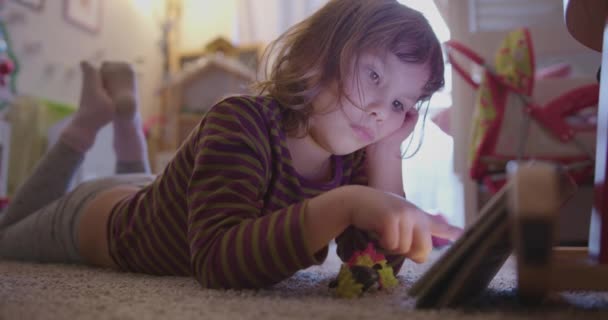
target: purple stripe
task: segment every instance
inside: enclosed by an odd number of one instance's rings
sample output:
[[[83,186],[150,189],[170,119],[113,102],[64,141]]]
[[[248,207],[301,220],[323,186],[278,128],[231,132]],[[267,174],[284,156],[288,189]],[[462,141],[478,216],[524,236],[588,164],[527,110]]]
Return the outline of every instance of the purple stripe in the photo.
[[[143,269],[153,273],[163,275],[174,274],[174,270],[175,268],[171,265],[171,261],[164,260],[159,250],[155,249],[155,241],[151,238],[152,236],[149,231],[148,234],[143,234],[138,237],[138,242],[135,248],[140,253],[137,257],[140,265]],[[152,242],[150,245],[148,241]]]
[[[259,268],[256,262],[254,254],[255,249],[253,245],[253,229],[255,221],[254,219],[247,224],[243,233],[243,247],[244,255],[243,259],[247,267],[248,266],[251,271],[252,275],[257,278],[259,283],[269,283],[273,280],[267,275],[266,270]]]
[[[127,249],[130,262],[133,268],[132,270],[137,272],[141,272],[153,274],[160,274],[159,269],[156,269],[156,266],[147,264],[143,257],[142,258],[143,253],[138,242],[138,240],[135,236],[131,235],[123,239],[128,243]]]
[[[189,175],[193,168],[188,168],[187,163],[186,165],[184,157],[179,157],[176,161],[174,167],[174,172],[167,176],[170,180],[175,180],[178,182],[173,182],[181,185],[183,190],[186,190]]]
[[[217,204],[227,205],[234,204],[239,204],[238,208],[243,207],[251,207],[251,210],[259,209],[252,205],[254,201],[254,199],[249,200],[242,195],[235,192],[231,190],[231,186],[227,186],[223,188],[216,189],[213,194],[206,195],[207,200],[201,204],[204,205],[210,202],[209,205],[213,204],[213,208]],[[232,207],[227,207],[227,210],[236,210]],[[192,206],[194,208],[198,207]]]
[[[219,135],[231,141],[242,143],[244,141],[249,141],[254,142],[248,137],[257,137],[261,134],[263,134],[265,139],[268,140],[268,134],[264,128],[260,128],[259,124],[255,124],[243,117],[238,117],[240,118],[230,121],[217,118],[212,118],[212,122],[210,119],[210,124],[214,124],[216,127],[205,126],[202,132],[203,136]],[[255,140],[259,143],[250,145],[255,148],[256,152],[262,154],[264,150],[260,150],[258,147],[266,148],[261,137]],[[217,140],[203,139],[203,145],[210,143],[217,142]],[[268,152],[264,152],[265,155]]]
[[[214,140],[208,139],[204,141],[201,145],[202,150],[198,152],[195,158],[210,156],[207,152],[209,150],[218,152],[222,152],[232,154],[243,154],[245,153],[251,156],[252,158],[257,159],[266,155],[255,148],[257,148],[252,142],[251,145],[246,142],[251,142],[249,138],[241,137],[233,137],[239,140],[232,139]],[[258,160],[261,162],[267,163],[266,158]],[[232,157],[227,157],[228,159],[232,159]],[[254,149],[250,149],[251,146]]]
[[[266,207],[268,210],[273,212],[284,208],[290,204],[290,201],[286,201],[279,198],[275,195],[268,201],[270,202],[266,203]]]
[[[134,218],[133,221],[134,221],[132,235],[134,237],[138,234],[142,234],[139,237],[141,244],[136,244],[134,248],[140,248],[143,254],[145,251],[145,254],[139,256],[137,260],[141,261],[141,264],[150,266],[150,264],[144,262],[150,260],[148,259],[152,259],[154,264],[160,269],[154,268],[150,268],[158,272],[158,270],[167,271],[160,264],[158,258],[152,253],[156,252],[151,248],[147,246],[149,245],[145,242],[145,238],[151,238],[150,232],[153,230],[147,226],[144,226],[142,220],[150,214],[146,209],[145,205],[140,205],[139,207],[141,210],[139,214],[140,218],[139,227]],[[133,201],[132,204],[146,204],[141,199],[137,202]]]
[[[216,164],[216,163],[221,164],[240,165],[257,170],[263,169],[263,163],[258,159],[258,155],[249,152],[245,154],[242,150],[232,147],[227,150],[222,150],[219,148],[209,148],[213,152],[204,153],[197,158],[195,165],[204,166],[209,163]]]
[[[238,232],[238,225],[231,228],[224,233],[222,237],[229,237],[227,248],[227,252],[222,253],[227,257],[229,269],[224,271],[231,273],[232,277],[236,282],[235,286],[251,286],[245,274],[243,274],[239,271],[237,253],[236,239]]]
[[[303,264],[303,267],[307,267],[311,264],[317,261],[312,261],[310,256],[306,249],[302,223],[302,216],[305,212],[305,208],[303,204],[298,204],[293,208],[294,212],[292,217],[291,226],[292,241],[294,246],[297,257],[299,262]]]
[[[296,271],[293,259],[292,259],[288,249],[287,236],[285,232],[285,222],[289,211],[288,207],[280,213],[276,223],[274,232],[275,236],[275,246],[279,258],[288,273],[287,274],[291,274]]]
[[[195,197],[190,203],[189,208],[196,212],[191,212],[190,215],[199,215],[199,211],[203,210],[202,208],[207,207],[206,210],[218,210],[217,205],[225,205],[226,209],[218,208],[221,210],[214,212],[204,213],[205,215],[211,215],[216,213],[229,212],[235,214],[241,211],[246,211],[248,215],[253,211],[258,212],[263,206],[262,200],[249,199],[237,193],[232,192],[228,193],[220,188],[213,191],[203,192],[198,196]],[[236,203],[240,204],[238,207],[229,205]],[[209,193],[214,192],[214,195]]]
[[[212,115],[210,113],[210,120],[205,126],[201,132],[201,136],[205,142],[211,140],[205,140],[204,137],[209,136],[220,136],[226,138],[232,138],[229,140],[240,140],[241,137],[245,137],[240,133],[243,131],[242,127],[240,123],[234,120],[229,120],[217,118],[211,118]]]
[[[252,199],[256,199],[260,196],[261,190],[259,189],[260,185],[252,185],[249,188],[245,186],[245,183],[234,183],[229,186],[231,190],[242,194]],[[192,188],[191,193],[193,194],[197,192],[204,192],[204,190],[217,190],[227,185],[226,181],[219,180],[218,178],[214,180],[207,181],[204,183],[205,187]]]
[[[146,230],[146,226],[142,225],[146,215],[145,206],[139,206],[144,212],[140,211],[139,219],[133,219],[134,223],[133,233],[132,234],[134,239],[137,239],[135,248],[137,248],[140,254],[138,261],[141,263],[139,264],[154,267],[148,270],[154,269],[156,274],[165,274],[168,272],[159,261],[155,255],[153,250],[149,246],[148,242],[145,240],[151,238],[150,231],[152,230],[147,230],[148,232],[143,233],[139,230]],[[141,200],[137,202],[142,203]],[[140,236],[137,237],[138,233]]]
[[[199,249],[191,249],[191,260],[193,261],[192,266],[194,268],[193,273],[196,275],[200,275],[205,281],[209,281],[208,274],[212,272],[208,257],[210,257],[211,249],[213,249],[213,245],[212,241],[205,241],[209,245],[205,250]],[[206,270],[205,274],[200,273],[203,271],[204,266]]]
[[[261,258],[265,262],[265,266],[268,268],[266,274],[270,275],[274,282],[283,278],[279,273],[279,270],[274,265],[269,245],[268,236],[270,231],[269,229],[270,219],[271,214],[264,217],[260,223],[258,244]]]
[[[199,224],[201,226],[209,226],[210,224],[214,224],[218,223],[222,221],[226,218],[226,213],[224,209],[217,208],[219,209],[211,209],[215,212],[204,211],[200,211],[195,214],[191,214],[188,218],[189,222],[188,223],[188,228],[192,233],[195,224]]]
[[[156,250],[161,257],[168,261],[174,271],[183,274],[188,274],[188,261],[187,254],[183,247],[176,247],[170,239],[174,240],[176,242],[181,242],[179,238],[164,231],[164,227],[169,228],[170,223],[166,221],[169,219],[166,215],[161,214],[157,216],[162,220],[155,223],[157,224],[152,224],[149,228],[150,240],[154,242],[154,250]],[[156,248],[162,248],[163,246],[166,250],[157,250]],[[153,236],[154,231],[156,231],[156,237]],[[141,233],[144,233],[143,229]]]
[[[171,183],[170,178],[167,178],[170,180],[166,180],[164,184],[166,190],[170,192],[172,193],[170,194],[176,195],[180,193],[180,188],[179,184],[177,184]],[[168,198],[164,198],[164,199],[169,200]],[[185,189],[181,189],[181,190],[185,191]]]
[[[174,161],[174,167],[181,169],[186,172],[188,171],[188,167],[190,167],[190,161],[195,158],[190,154],[190,150],[188,150],[192,148],[185,148],[183,152],[176,154],[173,163]],[[188,145],[190,146],[193,144],[191,143]]]
[[[140,255],[142,263],[148,265],[154,265],[156,269],[160,271],[159,275],[167,275],[174,274],[173,272],[175,269],[170,261],[163,261],[162,256],[159,250],[152,249],[158,244],[153,238],[151,231],[146,234],[142,234],[139,238],[139,251],[141,251],[142,255]]]
[[[212,223],[201,223],[199,227],[190,227],[188,234],[189,242],[189,246],[191,253],[196,251],[200,251],[209,245],[210,241],[214,241],[219,235],[217,234],[221,233],[221,229],[230,226],[225,226],[219,225]]]
[[[289,204],[294,203],[292,202],[297,201],[302,200],[297,197],[283,192],[282,189],[285,189],[291,191],[295,194],[295,191],[284,184],[284,180],[280,180],[276,182],[275,183],[275,187],[273,191],[273,199],[275,198],[283,201]],[[278,188],[281,187],[283,188]]]
[[[228,110],[233,114],[239,118],[244,119],[246,116],[242,114],[245,114],[254,121],[257,125],[264,124],[264,119],[260,113],[262,111],[256,103],[250,99],[244,99],[236,97],[238,98],[226,100],[227,104],[225,108],[221,110],[228,113]]]
[[[230,109],[232,115],[237,118],[241,125],[241,129],[245,129],[249,136],[257,137],[261,134],[264,136],[257,140],[260,141],[268,141],[268,130],[259,109],[254,106],[249,105],[253,102],[245,103],[242,102],[235,105],[232,105]],[[263,142],[261,146],[264,146]],[[242,115],[244,114],[248,116]]]
[[[204,156],[197,159],[196,164],[199,166],[196,171],[202,172],[207,171],[206,169],[209,165],[213,165],[213,167],[225,167],[224,171],[232,171],[236,170],[245,172],[241,167],[241,166],[246,168],[259,174],[259,176],[263,177],[263,166],[259,163],[252,163],[237,156],[232,157],[228,157],[219,155],[212,155],[208,154]]]
[[[258,181],[264,178],[264,173],[259,167],[257,168],[247,163],[242,164],[254,173],[251,173],[240,168],[234,167],[240,164],[237,162],[230,162],[225,160],[220,162],[205,161],[206,157],[198,160],[201,161],[196,169],[193,173],[192,180],[197,182],[216,179],[223,176],[232,177],[242,177]]]
[[[230,283],[228,278],[223,269],[221,261],[221,256],[222,254],[221,249],[221,245],[222,237],[217,237],[212,245],[209,250],[209,253],[206,257],[207,262],[205,263],[210,265],[210,269],[212,277],[215,278],[217,283],[220,287],[224,288],[228,287],[224,284]]]
[[[212,189],[197,189],[189,191],[190,199],[188,206],[191,210],[196,210],[198,211],[201,206],[210,206],[218,202],[225,203],[230,203],[234,201],[237,201],[242,204],[257,209],[261,208],[259,201],[256,197],[245,197],[245,195],[238,193],[237,188],[238,184],[234,184]]]
[[[164,188],[165,192],[170,191],[176,191],[172,192],[172,196],[179,202],[183,203],[186,201],[187,191],[187,184],[180,180],[177,175],[173,175],[167,177],[164,184]],[[167,197],[163,197],[163,200],[174,202]],[[182,209],[186,207],[182,205]],[[159,188],[161,187],[163,186],[159,186]]]
[[[281,260],[287,269],[290,274],[294,274],[298,270],[300,266],[298,262],[294,260],[297,256],[298,250],[305,250],[304,246],[298,246],[298,243],[294,242],[298,239],[294,239],[292,221],[294,216],[298,216],[297,212],[291,212],[290,216],[288,216],[289,208],[285,209],[281,215],[281,224],[277,224],[277,228],[281,231],[277,233],[281,238],[276,238],[277,242],[277,248],[280,252]],[[291,238],[291,243],[287,243],[287,235],[285,231],[285,223],[289,217],[289,230]],[[289,251],[289,244],[291,244],[294,250],[296,257],[293,257]]]
[[[179,202],[176,203],[172,201],[165,201],[156,199],[152,202],[154,207],[158,212],[157,216],[162,220],[159,222],[166,226],[167,226],[169,233],[175,236],[179,236],[186,230],[187,226],[186,222],[187,216],[187,209],[183,201],[178,199]],[[161,201],[168,211],[160,211],[161,205]]]

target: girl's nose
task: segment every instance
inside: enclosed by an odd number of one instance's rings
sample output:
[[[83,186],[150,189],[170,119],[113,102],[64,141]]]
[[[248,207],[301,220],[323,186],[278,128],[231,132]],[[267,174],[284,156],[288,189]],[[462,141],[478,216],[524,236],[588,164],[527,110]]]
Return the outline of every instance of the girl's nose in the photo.
[[[374,100],[369,103],[366,110],[369,114],[377,119],[382,120],[383,120],[384,117],[386,112],[385,107],[381,101],[382,100]]]

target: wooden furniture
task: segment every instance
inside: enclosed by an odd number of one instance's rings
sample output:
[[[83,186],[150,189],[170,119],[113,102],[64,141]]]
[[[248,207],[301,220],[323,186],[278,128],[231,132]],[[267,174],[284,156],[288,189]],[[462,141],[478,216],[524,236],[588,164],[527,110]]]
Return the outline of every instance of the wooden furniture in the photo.
[[[533,303],[540,302],[549,292],[578,290],[593,291],[608,291],[608,264],[602,264],[589,255],[586,247],[560,247],[556,245],[560,230],[556,222],[560,207],[568,200],[574,191],[564,174],[558,170],[556,166],[546,163],[535,163],[523,165],[509,166],[509,181],[510,185],[508,205],[510,214],[513,245],[517,263],[517,279],[518,295],[524,302]]]
[[[200,121],[205,112],[218,101],[225,97],[232,95],[252,93],[250,89],[251,84],[256,80],[256,69],[261,58],[263,47],[257,45],[235,46],[225,39],[220,37],[210,42],[200,50],[184,52],[177,49],[178,44],[176,40],[179,30],[173,30],[168,37],[168,69],[165,82],[159,90],[160,104],[159,116],[154,120],[155,126],[149,133],[149,147],[153,171],[158,172],[163,169],[168,161],[193,129]],[[173,6],[168,11],[173,20],[178,20],[181,14],[181,2],[177,0],[172,0]]]
[[[565,189],[557,171],[550,166],[517,167],[511,170],[509,179],[513,184],[510,202],[513,226],[512,231],[517,265],[519,294],[525,301],[534,302],[541,300],[550,291],[579,290],[591,290],[608,291],[608,221],[608,38],[608,0],[570,0],[565,3],[565,19],[569,31],[576,40],[589,47],[602,52],[600,91],[594,179],[594,198],[588,247],[570,248],[555,247],[555,240],[559,232],[555,224],[557,211],[563,200]]]
[[[163,100],[162,114],[165,118],[164,131],[162,135],[164,150],[176,150],[196,125],[207,110],[220,100],[229,95],[250,93],[249,87],[255,79],[254,71],[233,58],[218,54],[208,54],[188,63],[167,82],[161,89]]]

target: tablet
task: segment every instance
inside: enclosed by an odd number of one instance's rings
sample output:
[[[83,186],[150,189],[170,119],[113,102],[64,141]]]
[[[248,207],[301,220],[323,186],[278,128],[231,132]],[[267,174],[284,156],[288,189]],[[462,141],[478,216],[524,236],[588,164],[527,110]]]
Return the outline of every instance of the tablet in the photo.
[[[416,308],[431,308],[454,307],[469,303],[483,292],[509,256],[514,251],[511,243],[509,215],[507,205],[507,196],[511,184],[506,184],[482,209],[480,215],[476,221],[466,229],[462,236],[454,243],[408,291],[409,295],[416,298]]]

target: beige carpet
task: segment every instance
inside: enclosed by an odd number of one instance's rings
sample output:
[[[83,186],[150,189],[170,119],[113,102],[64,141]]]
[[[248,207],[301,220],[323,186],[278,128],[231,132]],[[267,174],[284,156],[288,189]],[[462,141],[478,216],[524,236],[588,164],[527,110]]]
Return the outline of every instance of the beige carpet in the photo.
[[[0,319],[254,319],[258,320],[285,319],[440,319],[608,319],[608,293],[572,293],[558,295],[543,307],[531,309],[518,304],[514,294],[514,276],[512,262],[508,262],[491,284],[491,290],[475,305],[466,309],[431,311],[413,310],[414,301],[407,296],[407,289],[430,264],[418,265],[407,263],[400,274],[401,286],[392,292],[378,292],[356,300],[346,300],[334,298],[327,289],[328,283],[338,270],[339,263],[335,255],[330,255],[325,264],[305,270],[270,290],[252,291],[225,291],[201,289],[193,279],[173,277],[157,277],[135,274],[129,274],[72,265],[43,265],[4,261],[0,262]]]

